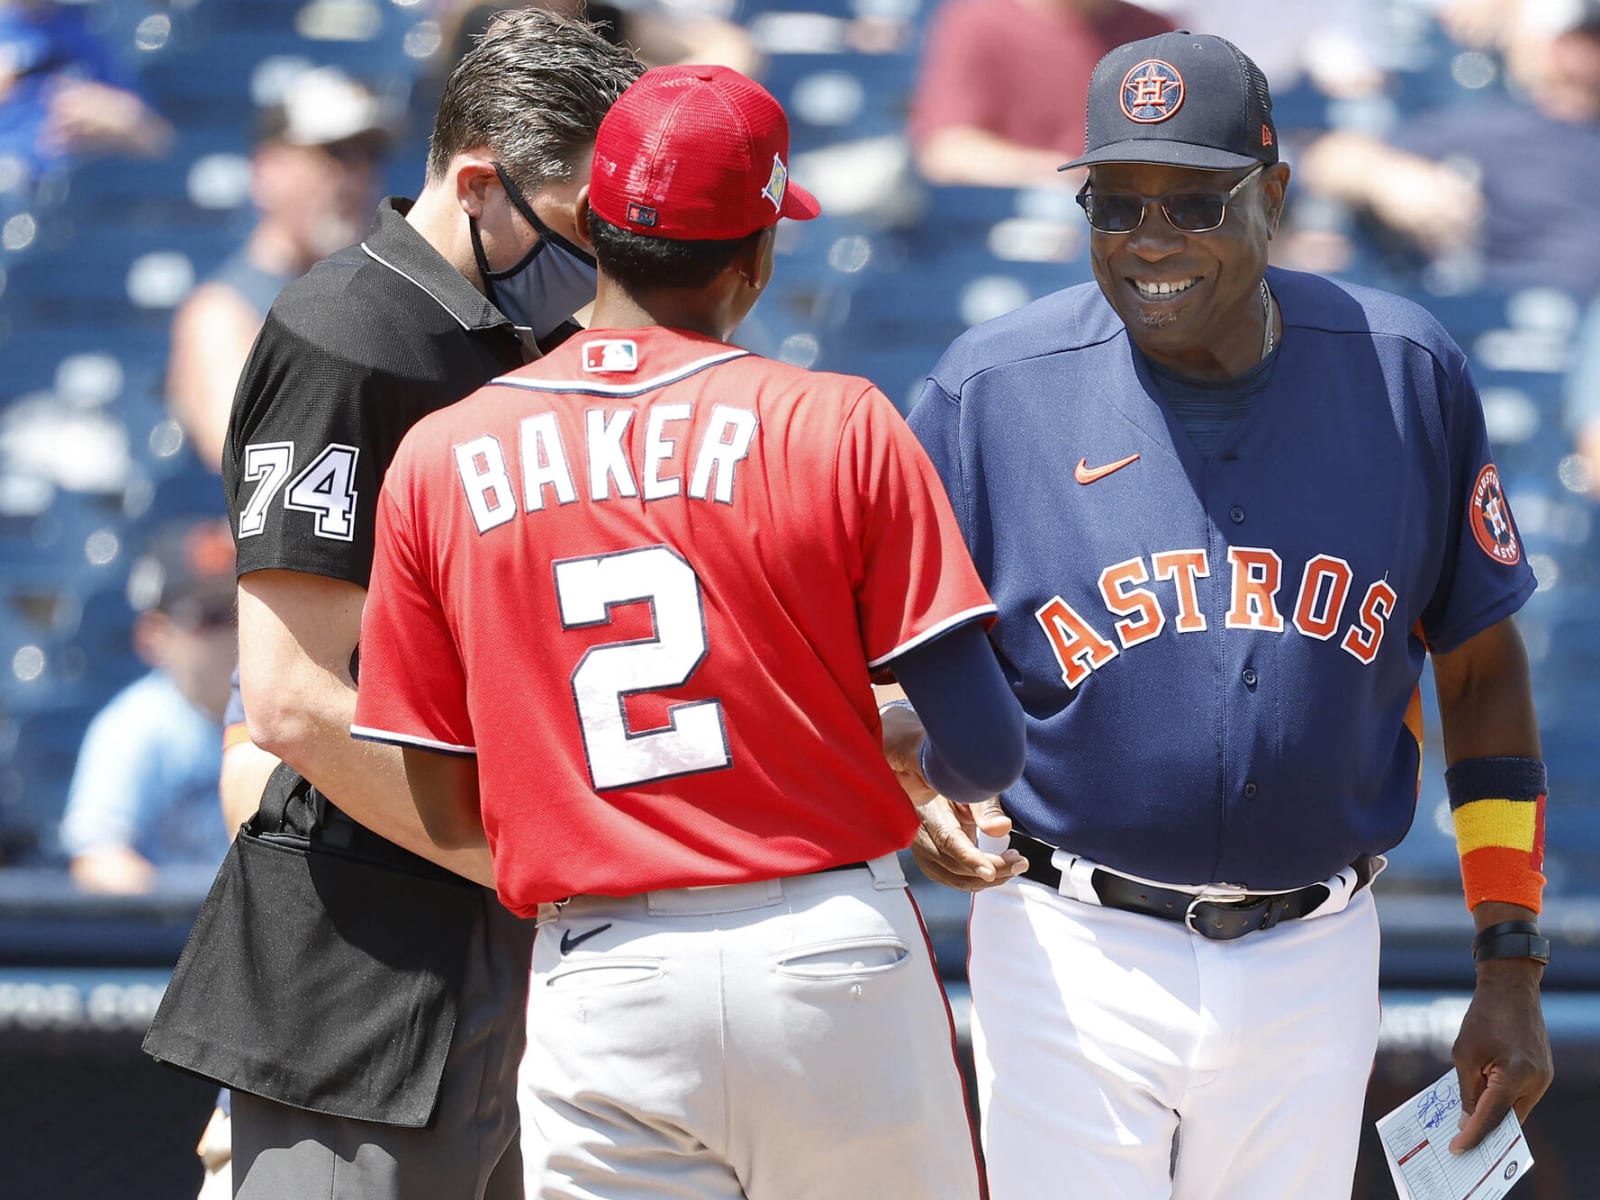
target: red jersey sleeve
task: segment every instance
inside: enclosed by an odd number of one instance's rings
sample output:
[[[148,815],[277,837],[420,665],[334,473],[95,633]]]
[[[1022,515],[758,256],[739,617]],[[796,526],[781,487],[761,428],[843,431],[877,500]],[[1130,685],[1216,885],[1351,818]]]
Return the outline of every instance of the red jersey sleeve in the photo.
[[[417,485],[411,468],[415,457],[403,447],[383,486],[378,505],[374,567],[363,614],[360,648],[360,677],[353,734],[364,739],[461,754],[477,752],[468,708],[465,676],[455,639],[436,587],[428,549],[419,542],[413,511]]]
[[[928,456],[890,401],[874,387],[850,410],[841,435],[837,468],[844,529],[855,571],[857,612],[868,664],[875,671],[896,656],[974,619],[992,622],[996,609],[972,565],[944,487]]]

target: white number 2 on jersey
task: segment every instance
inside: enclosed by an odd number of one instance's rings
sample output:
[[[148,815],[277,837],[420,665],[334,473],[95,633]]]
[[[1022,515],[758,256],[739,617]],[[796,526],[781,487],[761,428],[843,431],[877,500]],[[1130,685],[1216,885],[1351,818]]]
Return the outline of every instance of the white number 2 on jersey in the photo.
[[[638,734],[628,730],[624,699],[629,695],[684,685],[702,662],[708,649],[700,582],[688,563],[668,547],[656,546],[555,563],[555,582],[564,628],[573,629],[610,623],[612,605],[648,601],[653,609],[655,637],[645,640],[598,645],[586,652],[570,678],[595,790],[623,787],[728,767],[732,760],[719,701],[711,699],[672,705],[669,726]]]
[[[289,482],[284,497],[284,508],[314,514],[316,536],[348,542],[353,541],[356,501],[355,470],[360,448],[333,442]],[[294,442],[271,442],[246,445],[241,469],[245,481],[260,483],[239,515],[239,538],[260,534],[266,527],[267,509],[293,469]]]

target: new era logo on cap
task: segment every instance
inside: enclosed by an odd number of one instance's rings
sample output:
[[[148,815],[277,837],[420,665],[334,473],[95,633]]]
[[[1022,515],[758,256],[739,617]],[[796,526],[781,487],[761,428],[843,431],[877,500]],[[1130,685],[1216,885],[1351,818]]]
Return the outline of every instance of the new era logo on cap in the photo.
[[[654,237],[690,240],[718,240],[745,237],[785,217],[804,221],[820,214],[816,199],[790,179],[786,162],[789,146],[789,124],[781,106],[763,87],[734,70],[713,65],[652,68],[624,92],[601,123],[596,140],[589,202],[596,214],[611,224]]]
[[[638,365],[638,351],[635,341],[620,339],[601,339],[585,343],[583,347],[583,369],[588,372],[599,373],[624,373],[637,371]]]

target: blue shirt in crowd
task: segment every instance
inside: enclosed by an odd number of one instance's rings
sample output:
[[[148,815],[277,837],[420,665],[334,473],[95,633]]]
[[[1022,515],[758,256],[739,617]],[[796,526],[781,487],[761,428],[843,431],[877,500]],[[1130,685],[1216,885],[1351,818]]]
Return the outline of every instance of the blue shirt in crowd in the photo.
[[[222,754],[220,721],[188,701],[166,673],[154,670],[118,693],[90,722],[78,758],[61,827],[62,848],[71,856],[99,846],[126,845],[157,865],[216,866],[225,856],[230,841],[219,808],[218,783]]]

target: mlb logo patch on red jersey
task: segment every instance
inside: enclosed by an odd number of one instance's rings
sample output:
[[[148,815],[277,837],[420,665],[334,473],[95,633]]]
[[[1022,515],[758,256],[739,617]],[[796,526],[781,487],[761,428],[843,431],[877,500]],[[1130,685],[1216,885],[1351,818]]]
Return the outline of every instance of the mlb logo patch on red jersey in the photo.
[[[636,371],[638,367],[638,353],[636,344],[633,340],[605,339],[586,343],[583,347],[583,370],[596,373],[623,373]]]

